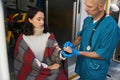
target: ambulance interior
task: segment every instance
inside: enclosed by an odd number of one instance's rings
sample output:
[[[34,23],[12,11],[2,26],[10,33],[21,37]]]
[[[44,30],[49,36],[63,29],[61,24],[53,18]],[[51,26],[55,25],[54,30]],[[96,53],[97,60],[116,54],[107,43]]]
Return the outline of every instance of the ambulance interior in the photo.
[[[84,10],[84,0],[2,0],[0,7],[1,5],[3,7],[4,21],[5,38],[6,46],[7,53],[6,51],[6,56],[2,56],[7,58],[4,63],[1,60],[0,64],[2,67],[2,63],[5,64],[6,67],[5,68],[8,68],[8,71],[6,71],[7,69],[4,71],[0,66],[0,80],[14,80],[14,71],[13,60],[14,60],[13,56],[15,43],[17,39],[17,38],[22,31],[21,30],[25,20],[26,15],[26,11],[32,6],[34,6],[39,7],[44,9],[46,18],[45,21],[45,22],[48,27],[50,31],[54,33],[57,40],[61,48],[63,47],[64,42],[69,41],[73,41],[77,35],[77,32],[82,29],[81,28],[84,19],[87,15]],[[107,76],[107,80],[120,80],[120,40],[119,43],[116,49],[112,59],[111,58],[111,63],[109,71]],[[106,12],[114,18],[120,27],[120,0],[106,0],[106,6],[105,8]],[[68,74],[69,80],[78,80],[79,76],[74,72],[76,57],[74,57],[67,60],[68,62]],[[7,79],[4,77],[8,76]],[[5,75],[6,72],[8,75]],[[8,67],[7,65],[8,62]],[[1,14],[0,16],[2,16]],[[2,9],[1,10],[2,12]]]

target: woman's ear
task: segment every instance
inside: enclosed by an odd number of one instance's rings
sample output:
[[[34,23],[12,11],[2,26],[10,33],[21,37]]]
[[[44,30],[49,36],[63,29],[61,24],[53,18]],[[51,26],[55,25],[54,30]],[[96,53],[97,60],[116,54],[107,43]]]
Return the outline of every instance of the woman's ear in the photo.
[[[32,22],[32,21],[29,17],[28,20],[31,24]]]

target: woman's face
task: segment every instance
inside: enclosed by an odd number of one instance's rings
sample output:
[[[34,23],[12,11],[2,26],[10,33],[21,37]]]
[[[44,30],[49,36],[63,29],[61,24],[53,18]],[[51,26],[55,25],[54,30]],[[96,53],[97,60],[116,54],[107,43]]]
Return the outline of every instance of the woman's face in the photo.
[[[31,19],[30,18],[28,19],[30,23],[35,27],[33,28],[39,29],[43,29],[44,27],[44,16],[43,12],[38,11],[35,16]]]

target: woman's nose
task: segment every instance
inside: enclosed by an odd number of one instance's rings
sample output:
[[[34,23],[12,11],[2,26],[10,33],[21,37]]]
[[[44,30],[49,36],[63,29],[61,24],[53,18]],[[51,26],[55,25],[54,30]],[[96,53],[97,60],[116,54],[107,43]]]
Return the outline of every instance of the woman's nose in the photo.
[[[41,20],[40,23],[43,24],[44,24],[44,20]]]

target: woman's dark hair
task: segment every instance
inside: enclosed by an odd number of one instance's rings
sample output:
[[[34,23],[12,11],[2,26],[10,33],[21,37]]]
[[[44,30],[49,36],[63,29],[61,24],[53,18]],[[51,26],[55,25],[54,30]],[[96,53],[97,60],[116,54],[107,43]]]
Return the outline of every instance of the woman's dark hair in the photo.
[[[34,33],[33,29],[34,29],[33,25],[28,21],[28,18],[32,19],[37,13],[39,11],[44,13],[45,12],[41,9],[36,7],[32,7],[28,10],[25,22],[25,25],[23,27],[23,34],[28,35],[33,35]],[[43,30],[44,33],[47,32],[47,29],[44,23],[44,32]]]

